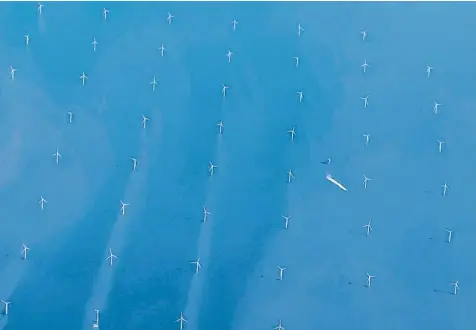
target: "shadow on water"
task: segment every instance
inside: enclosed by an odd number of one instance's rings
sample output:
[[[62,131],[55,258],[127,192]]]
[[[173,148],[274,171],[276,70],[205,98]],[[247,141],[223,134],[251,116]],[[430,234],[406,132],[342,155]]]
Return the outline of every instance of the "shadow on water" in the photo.
[[[434,289],[433,292],[441,294],[454,295],[454,293],[450,291],[437,289]]]

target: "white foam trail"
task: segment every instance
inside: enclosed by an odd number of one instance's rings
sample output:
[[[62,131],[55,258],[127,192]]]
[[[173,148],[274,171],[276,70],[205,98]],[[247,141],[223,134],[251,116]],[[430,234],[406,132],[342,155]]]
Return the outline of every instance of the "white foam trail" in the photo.
[[[208,217],[206,222],[202,223],[199,235],[197,252],[199,252],[195,258],[200,257],[200,262],[202,266],[198,275],[194,273],[190,286],[186,306],[184,310],[184,316],[187,320],[187,330],[191,330],[198,329],[198,321],[204,285],[207,274],[207,267],[210,260],[210,250],[213,228],[215,221],[213,207],[213,201],[215,196],[216,186],[217,175],[221,173],[215,173],[208,185],[208,189],[206,197],[208,204],[205,205],[213,215]],[[221,149],[222,136],[220,134],[217,147],[218,162],[217,163],[219,171],[223,163],[223,159]]]
[[[113,281],[112,281],[117,264],[121,262],[121,253],[126,240],[126,235],[127,230],[141,210],[141,203],[140,201],[146,187],[148,170],[147,149],[147,135],[143,134],[141,138],[141,149],[137,170],[131,173],[124,197],[122,200],[126,203],[131,204],[126,209],[125,215],[119,214],[110,235],[103,257],[101,266],[99,270],[97,278],[93,286],[92,293],[86,305],[83,320],[83,329],[90,329],[95,318],[94,308],[98,309],[102,312],[107,307],[108,297],[112,287]],[[112,267],[109,264],[106,260],[109,250],[111,247],[113,253],[118,256]],[[118,214],[120,210],[120,204],[118,200]]]
[[[346,188],[339,182],[332,177],[332,175],[328,174],[327,173],[326,178],[327,180],[336,185],[341,189],[344,191],[348,191],[347,188]]]

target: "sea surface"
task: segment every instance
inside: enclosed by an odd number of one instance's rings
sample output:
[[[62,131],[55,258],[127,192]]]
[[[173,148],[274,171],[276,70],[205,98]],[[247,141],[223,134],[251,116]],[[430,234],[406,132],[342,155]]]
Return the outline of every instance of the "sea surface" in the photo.
[[[434,3],[172,2],[46,2],[40,15],[35,2],[0,3],[0,299],[11,302],[7,315],[0,316],[0,329],[15,330],[38,329],[92,329],[96,309],[100,309],[99,326],[105,330],[180,330],[179,316],[183,312],[185,330],[271,329],[281,324],[286,330],[309,329],[367,330],[396,329],[468,330],[476,328],[476,36],[476,3]],[[347,188],[347,192],[325,179],[329,173]],[[110,249],[116,257],[111,267],[106,259]],[[22,243],[29,247],[26,261],[22,257]],[[454,295],[451,283],[457,280],[460,290]],[[371,220],[372,230],[367,237],[364,226]],[[201,267],[196,275],[194,261],[200,258]],[[83,71],[88,78],[83,86],[80,77]],[[367,288],[367,273],[375,277]],[[129,205],[121,215],[121,201]],[[364,188],[364,175],[372,179]],[[47,199],[43,211],[38,200]],[[204,206],[210,215],[203,221]],[[281,281],[278,266],[285,268]],[[224,97],[221,84],[229,86]],[[437,140],[445,142],[440,153]],[[283,216],[290,216],[287,230]],[[451,242],[445,229],[453,230]],[[369,63],[364,74],[360,64]],[[217,166],[211,176],[210,162]],[[153,91],[152,77],[159,83]],[[149,118],[144,129],[142,115]],[[360,99],[368,95],[368,106]],[[131,158],[138,159],[135,171]],[[288,131],[295,128],[293,141]],[[103,8],[110,10],[104,20]],[[434,102],[441,104],[435,114]],[[164,44],[164,57],[158,48]],[[16,69],[12,80],[10,66]],[[294,175],[288,183],[288,170]],[[217,124],[223,122],[222,135]]]

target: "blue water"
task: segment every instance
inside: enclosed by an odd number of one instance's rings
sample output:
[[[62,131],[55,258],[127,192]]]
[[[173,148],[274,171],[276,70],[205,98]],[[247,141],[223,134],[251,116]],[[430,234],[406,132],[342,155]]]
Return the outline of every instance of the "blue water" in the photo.
[[[0,3],[0,253],[0,299],[11,301],[8,316],[1,316],[0,329],[92,329],[96,308],[100,309],[100,329],[179,329],[178,317],[182,311],[187,321],[183,329],[271,329],[281,323],[287,329],[470,329],[475,327],[476,144],[476,63],[476,3],[107,3],[109,17],[103,20],[101,3],[46,3],[40,16],[34,3]],[[324,179],[329,172],[349,189],[346,193]],[[111,268],[105,261],[110,247],[118,257]],[[376,276],[370,289],[365,287],[367,272]],[[21,258],[22,243],[30,247],[27,261]],[[198,276],[191,262],[199,257],[202,265]],[[371,218],[373,230],[367,237],[363,227]],[[458,280],[461,290],[453,296],[451,282]],[[203,224],[203,205],[213,214]],[[213,177],[207,172],[210,161],[217,165]],[[373,179],[365,190],[362,184],[364,174]],[[141,123],[142,113],[151,119],[144,130]],[[297,133],[293,142],[286,132],[294,126]],[[278,266],[285,267],[283,281],[278,281]],[[17,69],[14,81],[9,78],[9,65]],[[38,203],[41,195],[48,201],[42,212]],[[155,75],[159,84],[154,92],[149,83]],[[89,78],[83,87],[79,78],[83,70]],[[58,165],[52,155],[58,148],[62,156]],[[360,68],[365,58],[370,66],[364,75]],[[221,94],[222,83],[230,86],[225,99]],[[288,184],[286,172],[292,168],[295,178]],[[445,228],[455,229],[449,245]],[[288,229],[284,228],[283,214],[291,216]],[[137,170],[133,172],[130,157],[138,158]],[[120,200],[130,204],[120,216]],[[450,190],[443,197],[441,186],[446,181]],[[433,113],[433,101],[441,103],[438,114]],[[225,56],[229,48],[234,53],[230,64]],[[439,154],[437,139],[447,141]],[[362,134],[372,133],[367,148]],[[222,119],[225,126],[222,135],[216,125]],[[370,94],[367,109],[360,97]],[[305,28],[300,37],[296,33],[299,22]],[[426,74],[426,65],[435,67],[429,78]],[[359,32],[367,29],[368,35],[364,43]],[[174,14],[172,24],[167,24],[167,12]],[[299,103],[297,91],[304,91],[303,103]],[[72,124],[68,122],[68,110],[74,112]],[[161,43],[167,48],[163,58],[160,54]],[[232,26],[233,17],[239,22],[234,32]],[[32,35],[27,47],[24,34]],[[293,56],[301,58],[297,69]],[[99,43],[94,53],[93,38]],[[330,165],[320,164],[331,157]]]

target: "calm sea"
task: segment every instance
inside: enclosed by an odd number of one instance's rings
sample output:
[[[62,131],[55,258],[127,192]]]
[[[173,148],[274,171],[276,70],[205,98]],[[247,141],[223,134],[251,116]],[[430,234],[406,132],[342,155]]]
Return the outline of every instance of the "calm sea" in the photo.
[[[47,2],[39,15],[36,3],[0,3],[0,299],[11,301],[8,314],[0,317],[0,329],[91,329],[95,318],[94,308],[100,309],[100,329],[181,329],[177,320],[183,311],[185,330],[271,329],[281,323],[285,329],[341,329],[368,330],[395,329],[470,330],[476,326],[474,303],[476,295],[476,187],[476,60],[476,3],[185,3],[122,3]],[[327,172],[347,187],[346,193],[325,179]],[[22,243],[29,247],[27,261],[21,258]],[[106,260],[110,249],[116,257],[111,268]],[[372,220],[373,231],[366,237],[364,225]],[[459,281],[460,292],[451,295],[453,281]],[[201,267],[197,275],[191,262],[200,258]],[[366,273],[376,276],[368,289]],[[360,66],[365,60],[370,65],[364,75]],[[47,200],[43,212],[38,202],[42,196]],[[121,216],[120,200],[129,205]],[[16,69],[14,80],[9,76],[9,66]],[[209,172],[210,162],[217,166],[212,177]],[[441,104],[436,115],[432,109],[435,101]],[[448,183],[447,195],[442,196],[442,184]],[[450,244],[445,229],[454,230]],[[61,155],[58,165],[53,155],[57,149]],[[203,207],[211,213],[203,223]],[[364,190],[364,175],[372,179]],[[291,216],[286,230],[283,216]],[[360,98],[369,95],[367,108]],[[296,129],[293,142],[287,131]],[[438,140],[446,142],[438,153]],[[83,87],[79,76],[88,75]],[[149,118],[144,129],[141,115]],[[110,10],[105,21],[102,8]],[[371,133],[366,147],[364,133]],[[130,158],[137,158],[136,172]],[[281,281],[278,266],[285,269]],[[434,68],[428,78],[427,64]],[[367,30],[365,42],[359,32]],[[159,48],[163,44],[166,49],[162,57]],[[152,90],[153,76],[159,84]],[[288,183],[288,170],[295,177]],[[229,87],[223,97],[222,84]],[[167,12],[174,16],[168,25]],[[232,19],[239,21],[234,32]],[[304,29],[298,37],[298,23]],[[297,92],[304,92],[301,104]],[[225,126],[219,135],[219,121]],[[228,63],[227,51],[234,53]]]

